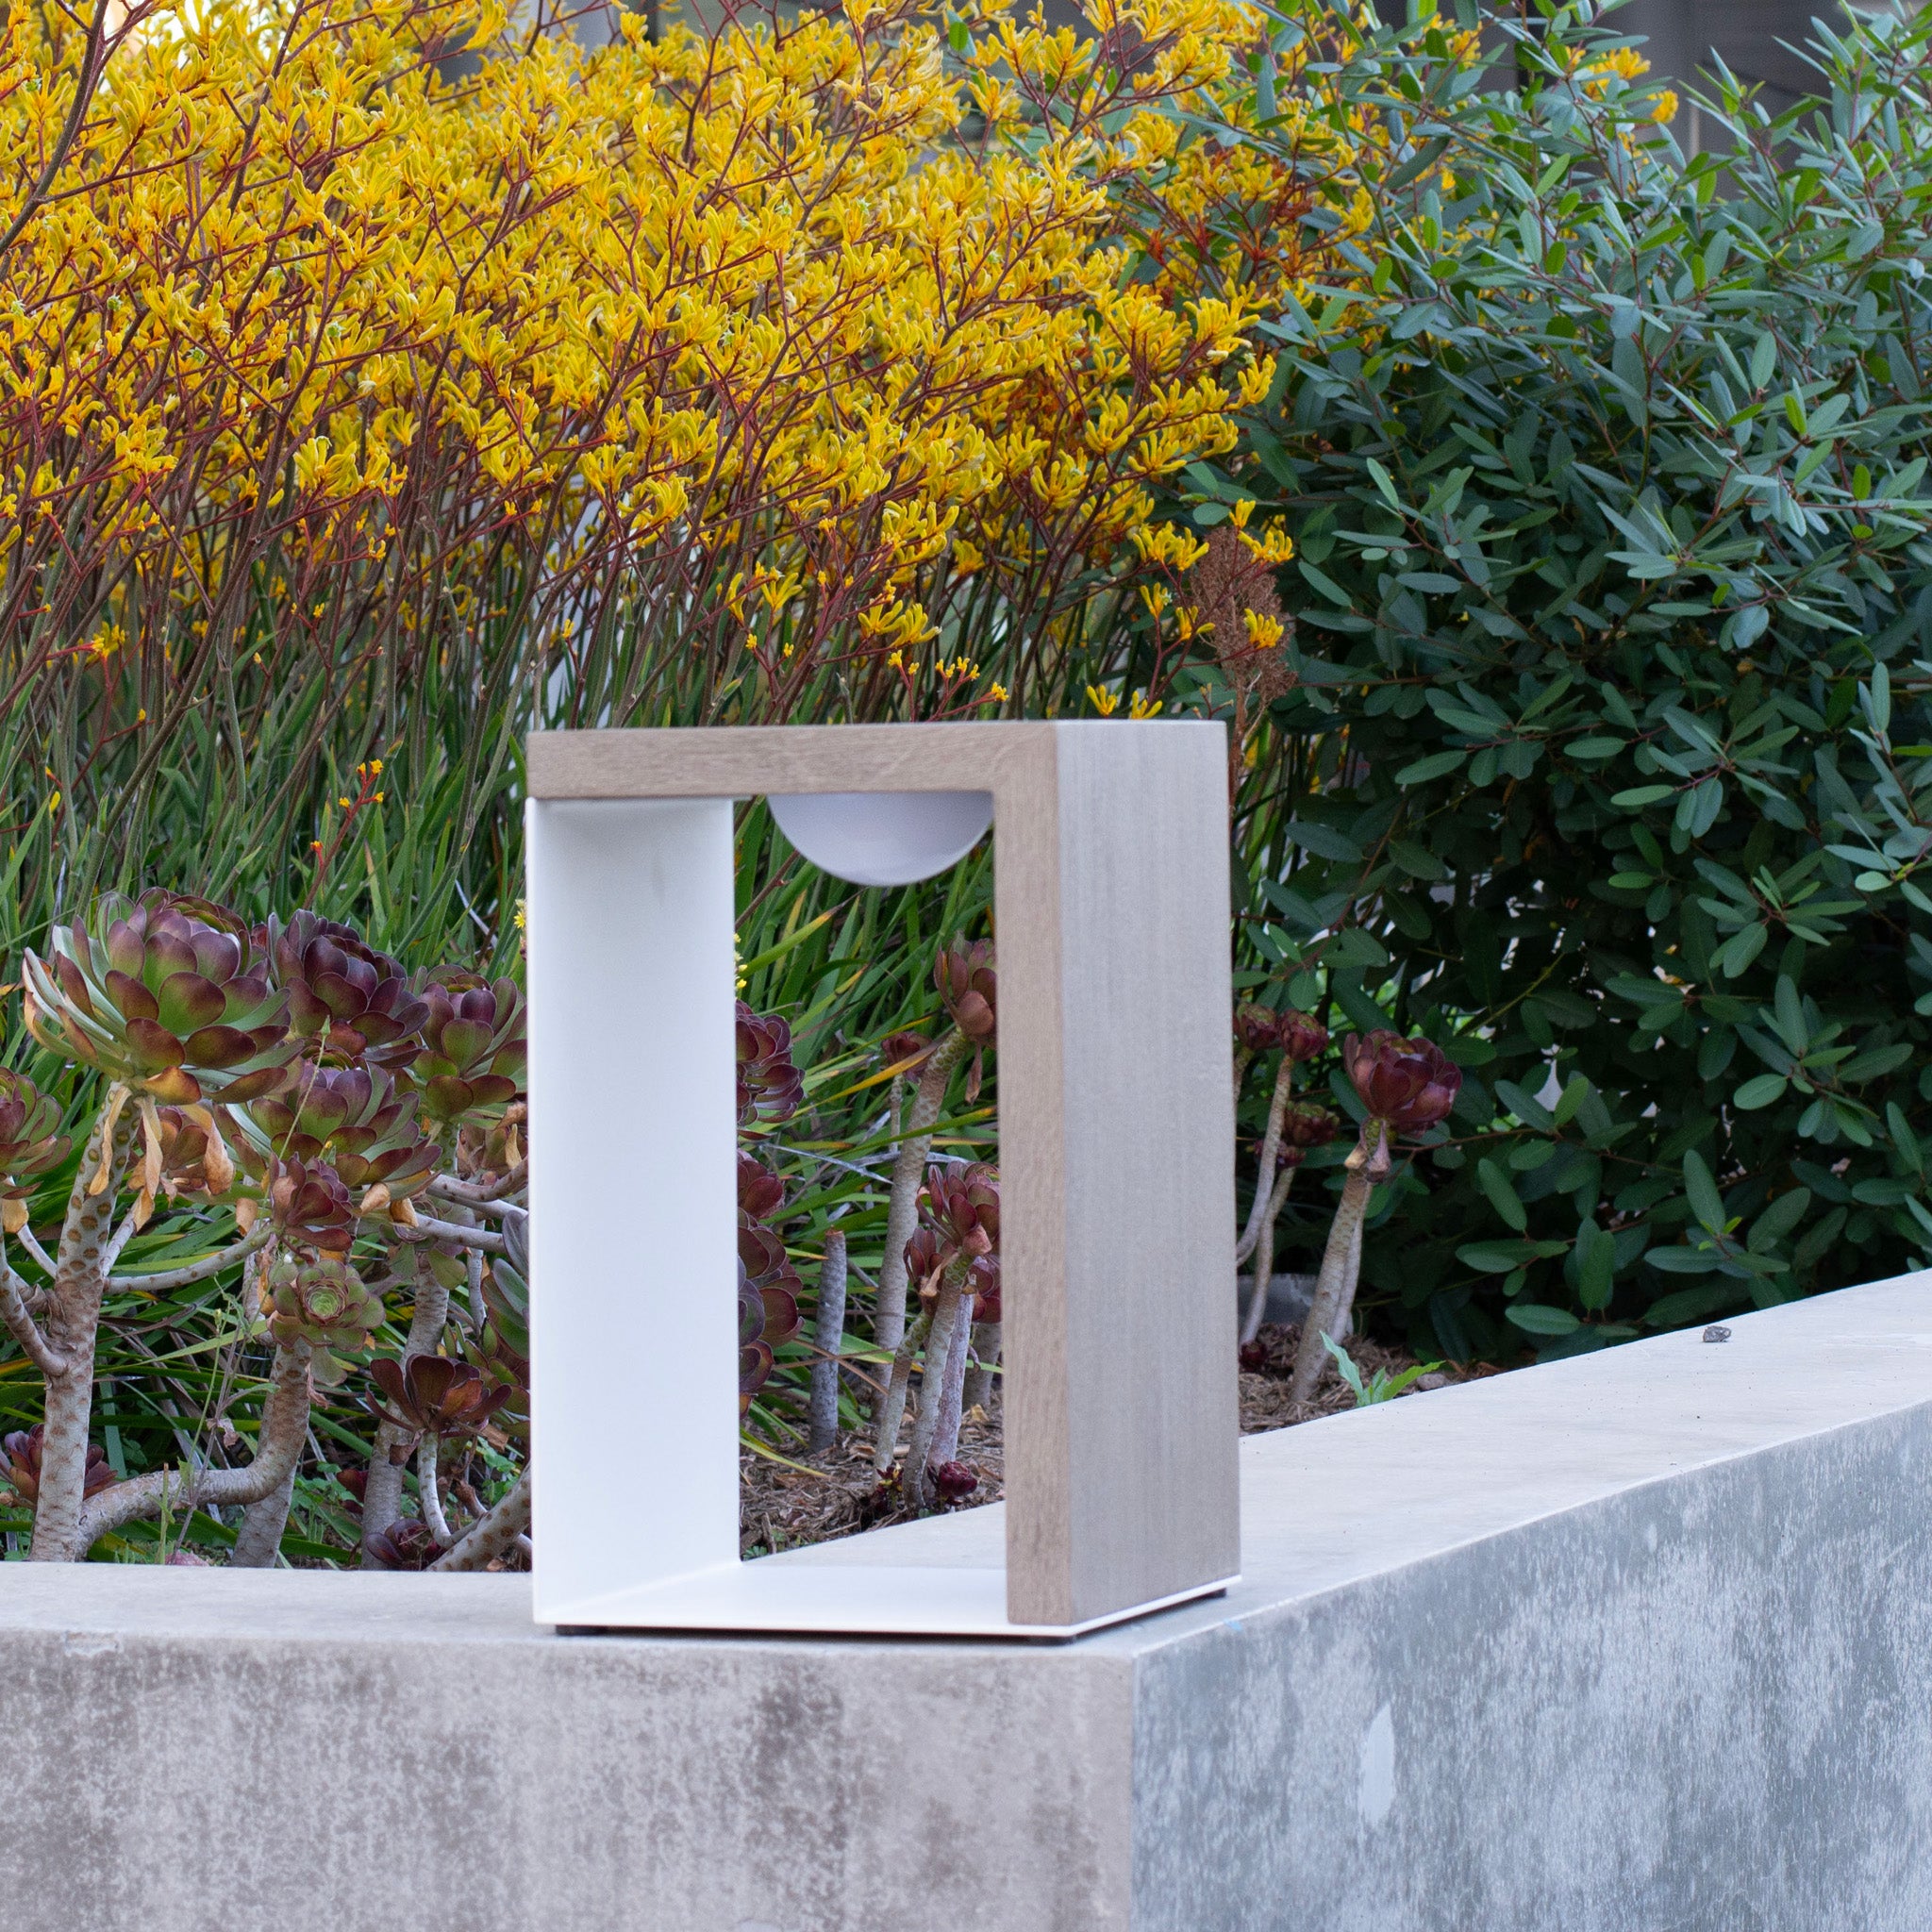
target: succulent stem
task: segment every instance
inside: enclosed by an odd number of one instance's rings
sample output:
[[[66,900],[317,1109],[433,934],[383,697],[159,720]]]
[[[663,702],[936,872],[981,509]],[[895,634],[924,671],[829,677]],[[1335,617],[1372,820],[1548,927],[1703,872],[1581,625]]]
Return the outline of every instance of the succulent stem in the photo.
[[[146,1292],[155,1292],[189,1285],[220,1273],[240,1261],[244,1261],[264,1248],[275,1235],[275,1222],[264,1218],[241,1241],[197,1262],[172,1270],[150,1274],[109,1277],[108,1286],[120,1290],[136,1290]]]
[[[1292,1186],[1299,1164],[1291,1164],[1282,1169],[1276,1179],[1256,1247],[1253,1284],[1240,1339],[1244,1343],[1254,1341],[1263,1321],[1273,1273],[1275,1228],[1279,1214]]]
[[[372,1540],[385,1533],[400,1517],[404,1467],[412,1434],[387,1421],[379,1424],[365,1484],[362,1529],[364,1568],[381,1567],[368,1549]],[[436,1353],[448,1318],[448,1293],[426,1270],[418,1269],[417,1296],[404,1357]],[[398,1449],[404,1452],[402,1460],[395,1459]]]
[[[972,1328],[971,1344],[974,1359],[964,1381],[962,1399],[966,1409],[977,1408],[990,1413],[995,1370],[1001,1348],[1001,1323],[995,1322],[975,1322]]]
[[[519,1191],[528,1183],[528,1166],[526,1158],[506,1174],[487,1185],[465,1182],[453,1175],[439,1175],[429,1183],[428,1191],[451,1202],[472,1207],[488,1207]]]
[[[112,1270],[128,1241],[145,1220],[138,1204],[123,1219],[103,1253],[100,1264],[103,1274],[110,1278]]]
[[[956,1025],[944,1038],[925,1064],[906,1118],[891,1179],[884,1251],[875,1300],[874,1337],[879,1350],[897,1353],[906,1332],[908,1274],[903,1252],[916,1226],[918,1201],[933,1128],[940,1117],[953,1074],[972,1045],[964,1032]]]
[[[159,1470],[112,1486],[85,1504],[80,1519],[79,1546],[82,1557],[98,1538],[134,1520],[171,1511],[183,1514],[205,1506],[253,1505],[269,1496],[292,1476],[308,1428],[310,1345],[299,1340],[277,1347],[255,1457],[242,1469]]]
[[[475,1226],[468,1226],[429,1216],[418,1208],[413,1225],[391,1224],[388,1230],[393,1239],[417,1242],[441,1241],[493,1254],[506,1254],[506,1240],[502,1233]]]
[[[26,1285],[16,1276],[5,1258],[4,1245],[0,1245],[0,1317],[18,1343],[45,1377],[64,1375],[68,1367],[65,1357],[53,1350],[34,1320],[28,1305]]]
[[[891,1473],[900,1423],[904,1414],[913,1362],[930,1329],[931,1316],[922,1311],[901,1341],[891,1366],[891,1375],[875,1427],[874,1469],[882,1475]]]
[[[422,1437],[418,1456],[419,1491],[422,1518],[441,1549],[447,1551],[455,1543],[442,1506],[440,1489],[440,1438],[433,1432],[425,1432]]]
[[[31,1227],[23,1225],[15,1237],[42,1272],[51,1278],[56,1271],[55,1261],[44,1250],[33,1233]]]
[[[965,1326],[963,1284],[972,1257],[961,1255],[942,1274],[926,1341],[921,1397],[901,1479],[905,1494],[914,1503],[924,1507],[932,1497],[929,1465],[945,1405],[944,1395],[955,1331]]]
[[[466,1294],[472,1334],[480,1340],[488,1319],[483,1279],[483,1259],[480,1250],[472,1248],[466,1253]]]
[[[139,1122],[137,1110],[125,1108],[126,1090],[117,1082],[110,1090],[78,1164],[58,1246],[47,1311],[46,1337],[50,1353],[63,1360],[63,1372],[46,1375],[44,1432],[30,1557],[37,1561],[78,1561],[88,1546],[81,1541],[86,1459],[91,1420],[95,1348],[106,1272],[102,1263],[120,1180],[125,1173]]]
[[[843,1231],[833,1229],[827,1232],[824,1263],[820,1272],[818,1306],[814,1337],[817,1351],[811,1367],[808,1415],[808,1453],[829,1448],[837,1437],[841,1355],[847,1294],[847,1242]]]
[[[428,1566],[434,1572],[479,1572],[518,1544],[529,1524],[531,1509],[531,1471],[527,1466],[510,1491],[458,1541]]]
[[[1346,1160],[1344,1188],[1331,1227],[1309,1312],[1304,1324],[1291,1373],[1289,1394],[1291,1401],[1306,1402],[1312,1397],[1330,1357],[1321,1342],[1323,1334],[1335,1334],[1352,1307],[1360,1256],[1360,1235],[1367,1206],[1374,1187],[1386,1180],[1391,1171],[1387,1126],[1373,1118],[1364,1126],[1362,1138]]]
[[[1237,1246],[1236,1262],[1246,1260],[1256,1245],[1273,1196],[1286,1111],[1291,1093],[1294,1061],[1291,1054],[1284,1052],[1274,1088],[1259,1158],[1255,1192],[1248,1219]]]
[[[942,1369],[938,1396],[936,1431],[928,1460],[932,1467],[958,1459],[958,1439],[963,1414],[963,1387],[966,1375],[972,1328],[971,1305],[974,1297],[962,1294],[960,1313],[955,1323]]]
[[[279,1486],[263,1498],[248,1505],[229,1559],[229,1567],[274,1567],[291,1506],[296,1469],[292,1463]]]
[[[479,1339],[488,1319],[483,1291],[483,1257],[481,1244],[466,1244],[464,1252],[466,1306],[470,1331]],[[475,1229],[478,1226],[476,1211],[468,1204],[455,1204],[450,1210],[450,1224],[465,1229]],[[418,1209],[418,1226],[432,1229],[441,1224],[424,1216]],[[486,1237],[487,1241],[501,1243],[502,1236],[492,1234]]]

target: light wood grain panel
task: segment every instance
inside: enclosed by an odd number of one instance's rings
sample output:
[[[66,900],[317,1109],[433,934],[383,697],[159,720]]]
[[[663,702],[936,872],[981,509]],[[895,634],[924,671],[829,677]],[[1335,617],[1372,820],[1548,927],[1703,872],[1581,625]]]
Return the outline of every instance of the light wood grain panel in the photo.
[[[1219,724],[1096,722],[1056,725],[1059,1072],[1060,1362],[1065,1475],[1066,1598],[1031,1601],[1032,1566],[1012,1560],[1008,1592],[1015,1620],[1075,1622],[1239,1570],[1233,1230],[1233,1135],[1224,736]],[[1036,1142],[1022,1152],[1002,1137],[1008,1171],[1030,1174]],[[1008,1007],[1002,976],[1002,1106],[1014,1070],[1004,1043]]]
[[[1050,730],[1034,756],[1012,761],[995,796],[994,873],[998,974],[998,1101],[1002,1186],[1003,1359],[1008,1609],[1014,1623],[1070,1624],[1074,1600],[1071,1415],[1067,1391],[1081,1371],[1070,1357],[1066,1298],[1068,1220],[1066,1204],[1063,972],[1058,739]]]
[[[989,790],[1014,760],[1050,756],[1052,724],[988,722],[935,724],[659,729],[531,734],[526,741],[527,790],[536,798],[731,796],[807,791]]]

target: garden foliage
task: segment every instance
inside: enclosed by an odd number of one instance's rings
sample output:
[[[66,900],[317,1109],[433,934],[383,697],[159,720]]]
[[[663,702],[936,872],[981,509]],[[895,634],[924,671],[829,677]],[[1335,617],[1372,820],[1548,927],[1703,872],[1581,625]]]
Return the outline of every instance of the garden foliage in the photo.
[[[1404,1324],[1423,1356],[1573,1350],[1891,1270],[1927,1253],[1932,921],[1921,800],[1932,764],[1932,491],[1925,473],[1929,28],[1876,19],[1822,50],[1819,101],[1770,122],[1734,89],[1712,105],[1732,146],[1685,164],[1637,52],[1576,6],[1478,33],[1474,11],[1390,29],[1312,0],[1108,0],[1084,38],[991,7],[845,6],[589,48],[427,1],[103,5],[91,30],[16,11],[0,44],[0,952],[52,959],[110,886],[207,894],[237,935],[299,907],[353,923],[408,996],[517,974],[520,736],[528,726],[1193,712],[1230,722],[1240,980],[1258,1171],[1246,1252],[1291,1267],[1318,1254],[1349,1145],[1318,1098],[1368,1119],[1339,1041],[1385,1025],[1439,1041],[1462,1071],[1451,1115],[1359,1166],[1365,1319]],[[284,1555],[353,1560],[357,1465],[376,1459],[381,1517],[413,1493],[392,1452],[410,1435],[477,1442],[478,1507],[518,1478],[521,1445],[482,1385],[426,1365],[479,1347],[398,1285],[397,1255],[436,1252],[475,1324],[517,1271],[508,1233],[412,1241],[387,1202],[209,1171],[161,1090],[102,1169],[132,1205],[102,1294],[92,1446],[60,1416],[53,1453],[75,1525],[107,1522],[110,1479],[155,1477],[100,1547],[167,1549],[170,1460],[202,1469],[264,1428],[291,1350],[342,1362],[306,1417]],[[993,1155],[988,857],[905,892],[853,892],[805,868],[756,803],[739,820],[741,990],[786,1096],[747,1119],[747,1426],[797,1452],[821,1266],[852,1282],[851,1355],[888,1333],[874,1370],[937,1326],[977,1352],[1000,1290],[983,1267],[967,1311],[950,1160]],[[6,1223],[25,1319],[55,1306],[43,1265],[112,1089],[168,1069],[25,1047]],[[417,1084],[409,1187],[466,1213],[462,1108],[441,1069]],[[27,1349],[0,1355],[16,1496],[40,1482],[43,1376]],[[297,1273],[245,1285],[216,1206],[275,1212]],[[420,1486],[374,1560],[429,1560],[439,1495]],[[263,1043],[336,1075],[386,1046]],[[915,1281],[903,1266],[922,1179],[939,1257]],[[239,1101],[273,1143],[276,1095]],[[427,1070],[440,1019],[404,1028]],[[820,1379],[849,1427],[855,1389]],[[236,1541],[202,1510],[192,1541]]]
[[[1307,186],[1272,159],[1182,136],[1174,109],[1227,85],[1229,0],[1146,0],[1099,42],[1014,22],[999,7],[944,23],[915,3],[734,16],[714,36],[643,37],[641,14],[596,50],[437,0],[100,3],[92,38],[58,14],[16,9],[0,33],[0,205],[15,228],[0,257],[8,350],[0,377],[0,762],[12,852],[0,879],[0,940],[15,945],[102,888],[161,879],[265,914],[299,892],[429,958],[466,903],[497,941],[516,891],[516,760],[526,725],[1037,713],[1104,671],[1112,612],[1187,552],[1151,493],[1181,463],[1231,446],[1233,408],[1266,388],[1243,325],[1327,244],[1300,225]]]
[[[1932,480],[1926,475],[1932,385],[1932,26],[1875,15],[1818,49],[1819,98],[1774,120],[1728,85],[1713,104],[1730,145],[1684,163],[1631,50],[1580,7],[1497,29],[1518,83],[1507,92],[1428,22],[1403,31],[1353,29],[1338,60],[1337,95],[1397,131],[1392,157],[1365,163],[1375,219],[1339,248],[1347,269],[1263,325],[1282,360],[1236,462],[1191,471],[1201,525],[1251,499],[1287,512],[1298,553],[1278,577],[1294,680],[1256,739],[1242,799],[1252,895],[1243,919],[1245,963],[1337,1026],[1390,1024],[1437,1037],[1465,1070],[1453,1119],[1377,1201],[1363,1270],[1424,1353],[1485,1354],[1533,1341],[1558,1353],[1890,1273],[1932,1252],[1924,1168],[1932,1137],[1932,893],[1920,873],[1932,845]],[[1277,46],[1296,46],[1306,24],[1277,14]],[[1233,137],[1267,151],[1266,125]]]
[[[1310,170],[1346,166],[1360,129],[1311,119],[1294,166],[1191,132],[1182,107],[1246,117],[1238,52],[1252,18],[1224,0],[1147,0],[1076,38],[988,7],[944,16],[907,4],[735,14],[711,36],[625,30],[601,48],[429,0],[101,4],[86,18],[16,11],[0,38],[0,264],[8,352],[0,370],[0,949],[9,963],[90,923],[103,887],[206,894],[239,932],[299,906],[353,922],[413,986],[455,958],[494,981],[518,972],[520,740],[529,725],[1037,714],[1123,680],[1138,591],[1175,584],[1193,546],[1155,500],[1179,464],[1233,447],[1233,410],[1267,389],[1247,325],[1368,212],[1360,194],[1333,232],[1307,228]],[[862,1305],[881,1269],[895,1087],[877,1042],[941,1013],[930,968],[939,942],[985,929],[985,864],[926,891],[856,896],[801,869],[755,805],[741,822],[743,991],[791,1025],[810,1107],[745,1130],[784,1178],[772,1281],[846,1234]],[[91,1419],[77,1387],[63,1398],[57,1485],[229,1460],[278,1374],[216,1213],[143,1188],[83,1355],[98,1369]],[[399,1357],[464,1345],[390,1285],[383,1228],[358,1213],[351,1248],[370,1295],[332,1279],[331,1246],[288,1290],[312,1316],[340,1300],[345,1383],[317,1396],[283,1554],[340,1560],[362,1532],[337,1480],[450,1402]],[[83,1147],[120,1074],[16,1042],[74,1146],[49,1170],[20,1177],[22,1304],[31,1315],[52,1287],[30,1244],[62,1226]],[[775,1379],[750,1392],[750,1425],[790,1442],[781,1408],[809,1353],[761,1313]],[[198,1512],[187,1525],[129,1516],[100,1545],[125,1553],[234,1539],[234,1524]],[[46,1408],[33,1360],[0,1344],[0,1420],[26,1445]],[[935,1153],[977,1152],[991,1101],[936,1108]],[[76,1414],[104,1443],[75,1464]],[[147,1485],[177,1512],[190,1491]]]

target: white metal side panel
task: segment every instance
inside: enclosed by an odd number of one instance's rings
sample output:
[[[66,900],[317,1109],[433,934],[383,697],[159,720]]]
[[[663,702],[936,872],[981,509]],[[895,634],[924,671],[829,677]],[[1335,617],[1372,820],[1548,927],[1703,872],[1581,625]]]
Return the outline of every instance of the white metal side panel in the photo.
[[[527,810],[532,1385],[538,1619],[567,1622],[583,1600],[738,1561],[732,803],[720,800],[531,801]]]

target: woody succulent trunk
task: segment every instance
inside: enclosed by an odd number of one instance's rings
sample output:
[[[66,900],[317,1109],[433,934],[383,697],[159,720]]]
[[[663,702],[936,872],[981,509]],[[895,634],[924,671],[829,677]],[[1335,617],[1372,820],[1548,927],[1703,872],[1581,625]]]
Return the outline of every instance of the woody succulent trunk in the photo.
[[[522,1398],[521,1308],[524,1005],[516,986],[450,967],[414,975],[349,929],[307,913],[256,926],[215,903],[153,890],[135,901],[107,895],[84,924],[53,927],[47,953],[25,957],[25,1023],[38,1045],[96,1077],[80,1156],[58,1227],[43,1241],[32,1227],[26,1195],[71,1153],[52,1103],[21,1074],[0,1074],[0,1317],[44,1381],[44,1422],[8,1439],[0,1474],[33,1508],[32,1558],[80,1561],[102,1536],[137,1519],[245,1508],[235,1561],[274,1561],[316,1393],[367,1369],[374,1336],[391,1327],[391,1298],[411,1304],[405,1358],[375,1365],[384,1404],[375,1464],[360,1476],[365,1550],[379,1550],[403,1511],[404,1462],[420,1455],[419,1515],[440,1567],[464,1567],[481,1543],[501,1550],[527,1521],[527,1486],[453,1519],[441,1494],[437,1448]],[[273,1352],[254,1457],[243,1467],[218,1468],[199,1458],[116,1481],[91,1436],[95,1357],[104,1297],[111,1291],[160,1291],[240,1269],[235,1323]],[[117,1274],[122,1251],[163,1200],[204,1220],[215,1241],[201,1259],[165,1272]],[[466,1323],[451,1327],[450,1291],[470,1285]]]
[[[951,1160],[932,1165],[919,1199],[921,1224],[902,1253],[907,1274],[917,1289],[919,1309],[895,1353],[874,1440],[874,1466],[883,1476],[892,1474],[894,1450],[916,1363],[922,1369],[918,1410],[898,1480],[906,1502],[919,1507],[932,1503],[944,1488],[961,1494],[957,1473],[958,1443],[974,1306],[982,1295],[998,1293],[999,1175],[992,1165]]]
[[[1327,1030],[1295,1009],[1277,1014],[1263,1007],[1246,1004],[1235,1012],[1236,1094],[1249,1068],[1278,1048],[1280,1057],[1272,1090],[1263,1138],[1257,1153],[1257,1175],[1248,1218],[1237,1243],[1237,1264],[1253,1259],[1253,1284],[1240,1337],[1244,1345],[1255,1339],[1264,1316],[1274,1262],[1275,1227],[1299,1167],[1308,1151],[1334,1139],[1341,1130],[1340,1120],[1323,1107],[1291,1104],[1296,1067],[1326,1051],[1329,1041]]]
[[[1303,1325],[1291,1377],[1290,1399],[1305,1402],[1313,1396],[1330,1358],[1324,1339],[1340,1336],[1351,1313],[1359,1272],[1362,1229],[1372,1192],[1391,1172],[1391,1140],[1422,1134],[1446,1118],[1460,1088],[1461,1073],[1434,1043],[1423,1038],[1406,1039],[1387,1029],[1348,1037],[1341,1047],[1345,1072],[1365,1111],[1357,1142],[1347,1158],[1341,1199],[1334,1215],[1308,1316]]]
[[[993,948],[989,941],[967,942],[961,938],[938,953],[933,979],[951,1024],[934,1041],[915,1033],[894,1034],[886,1043],[894,1072],[895,1111],[900,1099],[899,1079],[911,1082],[911,1093],[901,1121],[889,1193],[887,1227],[875,1306],[874,1338],[878,1350],[890,1358],[898,1353],[907,1332],[909,1244],[917,1227],[928,1156],[954,1076],[963,1063],[968,1068],[965,1090],[968,1105],[978,1097],[985,1054],[995,1045],[997,1030],[997,976]],[[996,1331],[984,1339],[987,1363],[996,1358],[999,1342]]]

